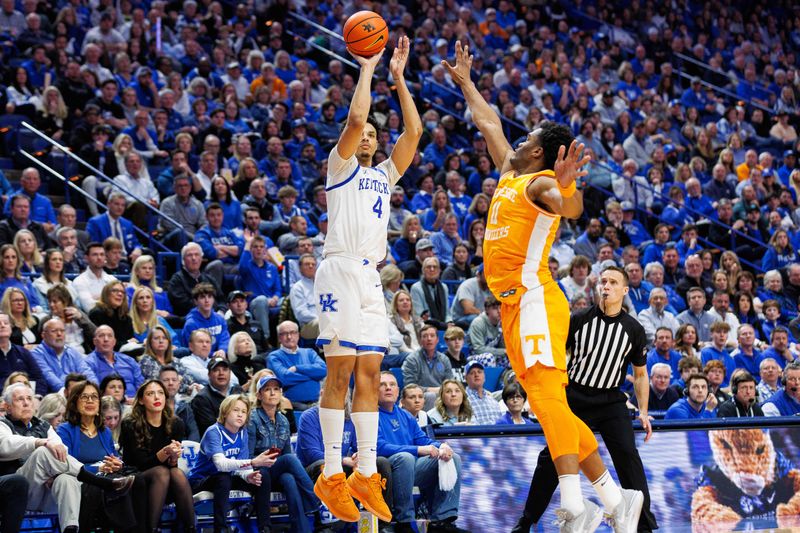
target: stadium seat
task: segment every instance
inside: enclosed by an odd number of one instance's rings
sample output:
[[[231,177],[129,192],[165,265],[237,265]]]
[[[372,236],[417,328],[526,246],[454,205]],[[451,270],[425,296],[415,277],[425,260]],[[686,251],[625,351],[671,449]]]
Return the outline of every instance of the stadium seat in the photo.
[[[485,382],[484,387],[486,390],[494,392],[495,391],[502,387],[502,383],[500,382],[500,378],[502,374],[505,369],[502,367],[486,367],[485,370]]]
[[[395,377],[398,383],[399,389],[402,390],[404,386],[404,380],[402,370],[401,368],[394,367],[396,368],[391,368],[390,370]]]

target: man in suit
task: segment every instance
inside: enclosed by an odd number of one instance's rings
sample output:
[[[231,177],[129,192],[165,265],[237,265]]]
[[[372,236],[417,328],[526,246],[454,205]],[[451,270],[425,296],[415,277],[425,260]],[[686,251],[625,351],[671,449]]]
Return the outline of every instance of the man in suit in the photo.
[[[86,229],[92,241],[102,242],[109,237],[116,237],[123,245],[123,252],[128,258],[132,265],[138,257],[142,255],[143,250],[134,233],[132,222],[122,217],[126,207],[126,198],[123,193],[117,191],[110,193],[107,204],[107,212],[90,218],[87,224]]]

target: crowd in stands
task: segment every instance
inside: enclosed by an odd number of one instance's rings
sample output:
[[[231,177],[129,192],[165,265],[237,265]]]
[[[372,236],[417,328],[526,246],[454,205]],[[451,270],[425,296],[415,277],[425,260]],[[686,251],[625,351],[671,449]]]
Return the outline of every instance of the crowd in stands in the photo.
[[[325,181],[328,157],[347,115],[356,73],[326,49],[346,57],[342,42],[289,14],[290,10],[340,35],[344,21],[361,3],[331,1],[91,0],[0,0],[0,104],[83,158],[72,181],[96,203],[6,152],[13,165],[0,175],[3,212],[0,227],[0,371],[5,413],[0,426],[0,474],[29,489],[28,510],[57,511],[62,531],[74,531],[90,516],[152,532],[168,494],[188,531],[195,520],[191,493],[207,489],[214,494],[215,528],[222,531],[230,487],[252,491],[260,531],[269,531],[269,492],[280,489],[287,499],[294,531],[308,531],[319,506],[312,490],[323,456],[317,404],[327,367],[314,345],[319,329],[313,284],[328,229]],[[447,489],[437,477],[442,461],[461,469],[459,455],[421,430],[431,424],[532,424],[525,393],[508,367],[497,302],[483,279],[482,246],[490,203],[501,178],[440,60],[451,58],[456,40],[470,45],[477,87],[503,119],[504,135],[514,142],[544,120],[568,124],[593,160],[581,182],[586,210],[579,221],[562,221],[550,253],[550,271],[575,310],[595,303],[597,275],[608,265],[623,266],[631,282],[625,308],[647,332],[651,413],[669,419],[800,414],[800,207],[800,70],[800,13],[789,3],[636,3],[617,8],[601,4],[552,3],[545,7],[505,0],[437,3],[394,0],[373,5],[389,23],[391,44],[403,33],[413,38],[409,80],[426,128],[416,158],[391,194],[389,213],[389,244],[380,274],[388,316],[389,345],[380,382],[379,472],[387,479],[387,499],[401,532],[416,518],[411,488],[419,486],[435,531],[452,531],[458,514],[459,481]],[[373,80],[372,113],[379,126],[376,165],[387,157],[404,127],[385,65]],[[97,501],[129,498],[136,518],[96,512]],[[341,463],[349,472],[358,461],[352,423],[346,427]],[[197,463],[187,473],[178,468],[182,440],[199,443]],[[156,256],[167,249],[181,255],[177,270],[158,273]],[[631,374],[619,380],[635,408]],[[489,369],[500,369],[499,384],[485,388]]]

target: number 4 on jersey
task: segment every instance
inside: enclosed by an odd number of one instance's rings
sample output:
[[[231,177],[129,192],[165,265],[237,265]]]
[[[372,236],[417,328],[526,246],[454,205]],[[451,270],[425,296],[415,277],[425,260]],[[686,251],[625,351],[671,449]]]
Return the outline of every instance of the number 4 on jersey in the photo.
[[[378,218],[382,218],[382,199],[379,195],[377,199],[373,206],[372,211],[377,214]]]

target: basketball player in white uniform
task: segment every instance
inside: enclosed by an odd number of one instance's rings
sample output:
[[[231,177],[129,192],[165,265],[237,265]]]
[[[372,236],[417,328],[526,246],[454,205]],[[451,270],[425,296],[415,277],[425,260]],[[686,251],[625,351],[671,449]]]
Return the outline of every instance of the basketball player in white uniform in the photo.
[[[330,153],[326,187],[329,223],[322,262],[316,274],[315,291],[319,315],[320,333],[317,343],[324,348],[328,372],[319,410],[325,453],[324,468],[315,485],[315,492],[337,518],[352,522],[359,520],[359,513],[352,499],[356,498],[372,513],[387,522],[391,521],[391,513],[382,497],[381,478],[376,469],[376,453],[378,426],[377,402],[382,358],[388,347],[388,330],[381,283],[376,267],[386,256],[390,192],[412,161],[422,133],[422,123],[403,75],[410,49],[408,37],[401,37],[389,63],[403,115],[405,130],[399,138],[389,159],[374,168],[371,160],[377,149],[377,132],[373,124],[367,121],[371,103],[370,92],[371,79],[383,53],[367,58],[353,55],[362,67],[345,126],[338,143]],[[346,480],[342,468],[341,442],[344,422],[345,397],[353,373],[355,386],[351,418],[357,432],[358,450],[357,468]]]

